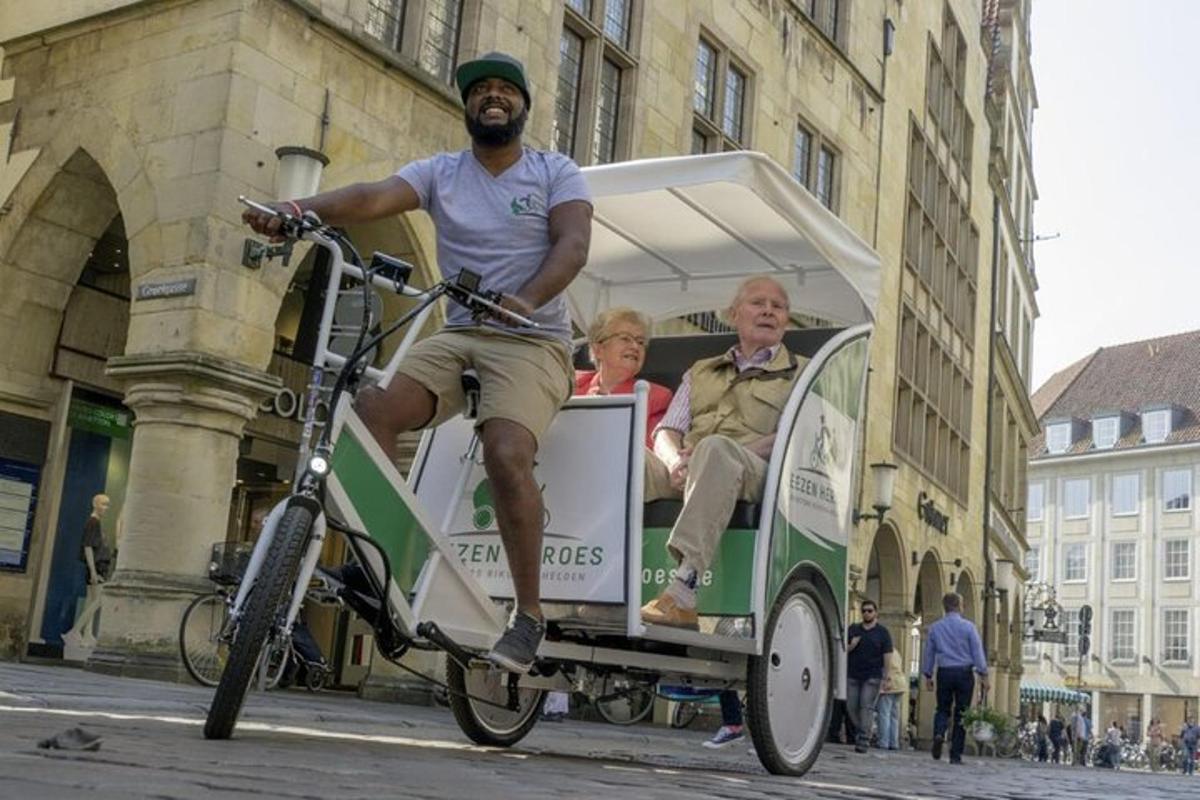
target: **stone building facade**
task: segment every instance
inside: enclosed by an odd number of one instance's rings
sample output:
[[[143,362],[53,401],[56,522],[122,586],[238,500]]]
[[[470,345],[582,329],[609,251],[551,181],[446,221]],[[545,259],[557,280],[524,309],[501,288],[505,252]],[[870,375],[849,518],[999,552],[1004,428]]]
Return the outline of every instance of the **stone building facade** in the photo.
[[[1133,741],[1140,741],[1151,718],[1161,718],[1168,734],[1176,734],[1187,716],[1195,718],[1200,697],[1200,663],[1195,656],[1200,603],[1196,590],[1198,526],[1195,489],[1200,471],[1200,330],[1182,334],[1102,348],[1052,376],[1033,396],[1041,428],[1031,447],[1027,509],[1029,536],[1027,569],[1030,579],[1053,588],[1065,644],[1027,643],[1023,651],[1026,671],[1034,681],[1089,692],[1096,729],[1117,720]],[[1091,606],[1090,647],[1080,647],[1080,609]]]
[[[176,631],[181,605],[201,585],[211,542],[248,535],[255,510],[287,490],[289,446],[296,438],[294,391],[301,383],[306,287],[319,267],[310,256],[252,271],[242,267],[238,196],[275,197],[280,146],[315,148],[328,157],[322,187],[385,176],[413,157],[465,145],[460,103],[450,84],[454,63],[486,50],[505,50],[525,61],[533,89],[529,142],[570,152],[583,164],[739,148],[762,150],[781,164],[880,253],[885,266],[875,334],[863,463],[899,463],[896,499],[883,524],[860,523],[851,551],[854,596],[877,599],[906,659],[913,660],[948,588],[963,592],[968,614],[981,621],[989,571],[983,548],[990,341],[994,199],[1009,178],[995,175],[996,120],[992,90],[998,18],[977,0],[894,2],[886,0],[671,0],[89,0],[0,9],[0,140],[9,142],[0,176],[0,324],[15,334],[0,342],[0,419],[13,435],[0,438],[0,457],[35,466],[38,494],[20,569],[0,577],[0,615],[10,654],[49,653],[74,601],[70,545],[84,514],[80,498],[103,489],[115,498],[108,529],[122,531],[117,569],[106,594],[95,668],[177,676]],[[379,248],[413,260],[424,282],[437,272],[429,219],[417,213],[352,230],[361,249]],[[1002,3],[1008,20],[1028,20],[1027,3]],[[1016,367],[1008,390],[1019,397],[1027,368]],[[927,729],[932,701],[922,695],[917,713]],[[1027,33],[1013,61],[1027,70]]]

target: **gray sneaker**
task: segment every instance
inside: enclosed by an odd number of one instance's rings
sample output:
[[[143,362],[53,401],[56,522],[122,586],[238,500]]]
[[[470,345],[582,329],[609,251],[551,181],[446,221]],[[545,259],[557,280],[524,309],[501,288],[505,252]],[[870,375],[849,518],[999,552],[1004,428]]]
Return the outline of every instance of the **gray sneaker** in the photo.
[[[487,656],[489,661],[508,671],[523,674],[528,673],[535,661],[538,648],[544,636],[545,630],[544,623],[525,613],[514,611],[504,632]]]

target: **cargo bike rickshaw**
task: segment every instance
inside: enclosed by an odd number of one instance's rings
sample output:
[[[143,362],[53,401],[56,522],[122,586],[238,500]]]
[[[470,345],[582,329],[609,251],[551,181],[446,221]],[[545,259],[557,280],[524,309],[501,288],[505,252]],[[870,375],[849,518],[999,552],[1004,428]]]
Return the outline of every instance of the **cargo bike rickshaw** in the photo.
[[[413,647],[445,652],[445,684],[455,719],[475,743],[503,747],[518,743],[537,722],[543,694],[548,690],[580,691],[592,697],[681,686],[695,691],[744,690],[750,734],[761,763],[772,773],[801,775],[818,757],[835,697],[843,696],[847,546],[857,485],[869,343],[880,272],[876,254],[768,157],[750,152],[627,162],[584,170],[595,199],[589,264],[567,290],[571,312],[580,330],[608,306],[633,306],[659,321],[724,308],[746,276],[771,274],[790,292],[793,313],[821,323],[787,332],[784,342],[804,363],[782,413],[761,503],[739,503],[710,570],[700,577],[699,631],[643,624],[638,610],[673,578],[665,541],[681,503],[667,500],[642,503],[646,384],[630,395],[572,398],[558,414],[539,451],[535,474],[547,507],[540,586],[549,630],[530,675],[502,672],[480,657],[501,635],[511,601],[511,587],[472,421],[461,416],[425,432],[406,481],[386,458],[352,408],[354,386],[386,382],[440,295],[479,311],[497,308],[477,277],[466,272],[421,291],[406,284],[409,265],[378,253],[365,264],[341,235],[311,219],[285,218],[285,233],[328,250],[331,264],[308,407],[326,390],[332,411],[322,425],[310,416],[296,491],[271,511],[230,610],[228,660],[204,726],[207,738],[230,737],[260,657],[286,643],[328,530],[345,535],[375,603],[376,644],[382,656],[397,663]],[[366,317],[349,356],[328,351],[336,299],[348,280],[413,297],[417,307],[373,333]],[[735,341],[728,333],[657,337],[651,343],[643,376],[673,386],[692,362],[727,350]],[[408,325],[405,337],[388,363],[377,370],[363,362],[381,338]]]

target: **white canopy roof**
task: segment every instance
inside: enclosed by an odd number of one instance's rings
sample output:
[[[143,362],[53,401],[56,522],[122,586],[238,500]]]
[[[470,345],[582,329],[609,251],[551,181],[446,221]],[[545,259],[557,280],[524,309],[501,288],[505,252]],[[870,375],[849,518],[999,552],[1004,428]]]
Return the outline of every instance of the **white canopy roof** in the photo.
[[[846,325],[872,320],[879,293],[880,260],[874,251],[768,156],[752,152],[729,153],[632,161],[583,169],[595,199],[590,258],[584,271],[567,289],[574,320],[585,329],[599,311],[615,306],[631,306],[658,319],[727,307],[738,284],[749,275],[770,274],[788,290],[793,310]]]

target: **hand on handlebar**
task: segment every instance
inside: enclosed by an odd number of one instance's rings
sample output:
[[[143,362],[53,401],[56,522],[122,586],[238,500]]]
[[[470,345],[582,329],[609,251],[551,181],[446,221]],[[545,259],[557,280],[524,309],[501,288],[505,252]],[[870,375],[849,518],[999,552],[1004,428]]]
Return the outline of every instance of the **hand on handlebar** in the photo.
[[[498,305],[527,319],[531,318],[535,310],[534,306],[517,295],[502,294],[498,301]],[[511,327],[518,327],[521,323],[509,316],[492,311],[485,311],[484,316],[493,319],[502,324]]]
[[[284,215],[291,215],[290,204],[282,203],[265,204],[275,213],[269,213],[250,206],[242,213],[242,221],[258,234],[269,237],[271,242],[281,242],[287,238],[282,232],[284,220]]]

